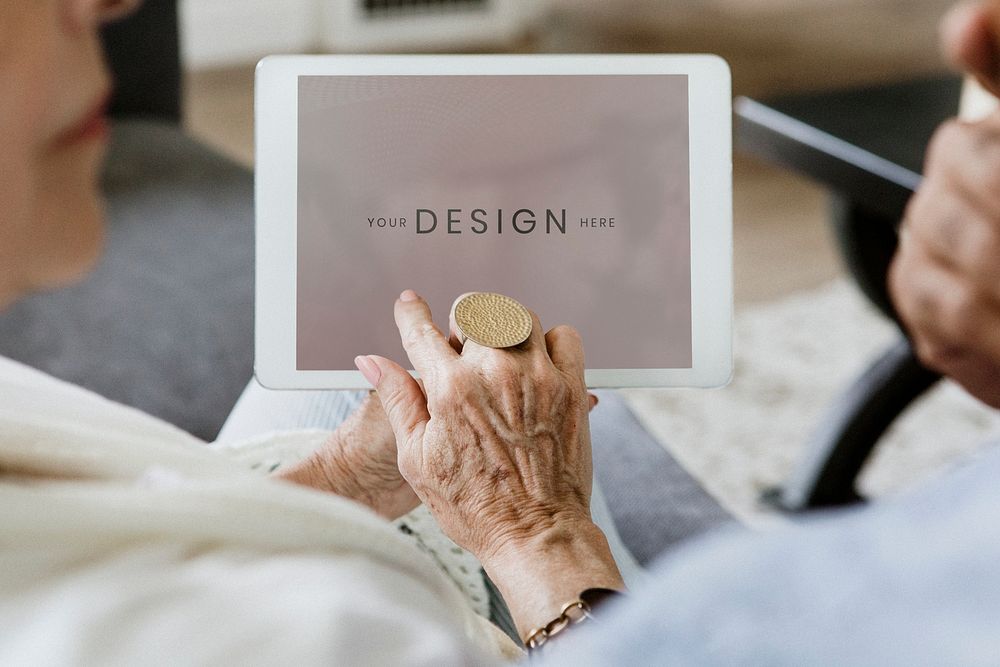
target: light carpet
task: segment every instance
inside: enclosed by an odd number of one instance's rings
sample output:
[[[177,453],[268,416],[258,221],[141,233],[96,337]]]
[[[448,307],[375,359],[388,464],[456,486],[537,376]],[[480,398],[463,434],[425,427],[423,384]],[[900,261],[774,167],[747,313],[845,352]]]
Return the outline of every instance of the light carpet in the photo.
[[[900,335],[894,326],[873,309],[848,281],[839,280],[825,286],[743,311],[736,318],[734,379],[728,387],[717,390],[627,390],[622,393],[644,426],[728,509],[746,521],[758,520],[768,511],[757,503],[761,491],[785,478],[795,464],[810,433],[835,397]],[[879,495],[899,492],[972,455],[985,441],[1000,439],[1000,414],[979,404],[956,385],[945,381],[916,403],[889,431],[859,484],[864,493]]]

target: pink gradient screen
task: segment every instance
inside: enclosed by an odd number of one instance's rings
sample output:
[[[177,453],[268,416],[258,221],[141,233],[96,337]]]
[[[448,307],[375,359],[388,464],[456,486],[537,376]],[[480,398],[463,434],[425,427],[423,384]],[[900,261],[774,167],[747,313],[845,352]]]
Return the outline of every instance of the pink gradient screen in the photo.
[[[499,292],[513,297],[538,313],[544,328],[570,323],[583,334],[588,369],[691,368],[690,190],[689,179],[688,79],[681,75],[494,75],[486,76],[301,76],[298,91],[297,362],[298,370],[353,370],[357,354],[381,354],[409,366],[393,321],[392,304],[402,289],[412,288],[429,301],[437,324],[447,333],[449,307],[459,294],[471,291]]]

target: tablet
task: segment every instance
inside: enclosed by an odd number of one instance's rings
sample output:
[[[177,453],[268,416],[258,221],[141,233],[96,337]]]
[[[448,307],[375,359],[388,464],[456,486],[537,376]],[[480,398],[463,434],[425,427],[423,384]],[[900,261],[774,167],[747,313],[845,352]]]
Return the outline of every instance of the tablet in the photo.
[[[633,55],[515,56],[452,56],[279,56],[263,59],[256,72],[256,290],[255,375],[264,386],[283,389],[362,388],[368,385],[352,363],[357,354],[380,354],[409,367],[393,318],[393,302],[404,289],[414,289],[429,302],[437,324],[446,334],[452,301],[464,292],[497,292],[513,297],[537,313],[545,329],[567,323],[580,331],[585,346],[588,387],[720,386],[728,380],[732,367],[732,189],[730,73],[725,62],[714,56]]]

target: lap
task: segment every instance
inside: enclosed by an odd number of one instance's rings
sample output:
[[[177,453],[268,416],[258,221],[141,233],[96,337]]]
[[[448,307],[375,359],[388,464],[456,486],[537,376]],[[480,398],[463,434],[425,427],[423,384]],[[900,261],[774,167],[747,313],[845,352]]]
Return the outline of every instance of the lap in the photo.
[[[247,440],[268,432],[317,429],[322,430],[334,430],[364,399],[367,391],[277,391],[264,388],[255,380],[251,380],[243,392],[224,424],[217,439],[217,443],[229,443]]]
[[[364,399],[367,391],[280,391],[268,390],[252,379],[244,391],[220,432],[217,443],[229,445],[259,437],[262,433],[299,430],[334,430]],[[627,581],[637,578],[638,565],[616,533],[611,513],[595,479],[595,490],[592,509],[595,520],[607,534]]]
[[[732,521],[731,515],[643,427],[617,391],[596,391],[601,401],[591,414],[591,429],[595,474],[605,497],[610,515],[622,540],[640,564],[646,565],[681,542]]]
[[[640,564],[646,564],[676,544],[731,520],[730,516],[642,426],[616,391],[599,391],[600,403],[590,416],[596,481],[595,517],[605,530],[614,529],[615,535]],[[237,442],[269,432],[305,429],[334,430],[364,399],[366,391],[270,391],[251,380],[220,432],[219,442]]]
[[[643,566],[672,545],[728,520],[729,516],[642,427],[616,392],[599,392],[601,402],[590,416],[595,465],[595,479],[591,510],[594,520],[606,534],[627,585],[633,589],[642,586]],[[333,431],[359,405],[368,391],[269,391],[252,379],[220,431],[217,444],[231,447],[260,438],[265,433],[305,430]],[[492,600],[491,590],[487,595],[492,606],[503,610],[502,601]],[[450,569],[448,563],[440,562],[446,572]],[[485,602],[474,598],[477,607]],[[498,616],[492,609],[489,616]]]

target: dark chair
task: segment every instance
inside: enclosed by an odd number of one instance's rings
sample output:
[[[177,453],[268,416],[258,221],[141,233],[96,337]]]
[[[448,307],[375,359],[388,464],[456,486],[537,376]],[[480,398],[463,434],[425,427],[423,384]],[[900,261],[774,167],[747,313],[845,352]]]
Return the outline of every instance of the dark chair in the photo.
[[[81,283],[71,288],[25,298],[0,315],[0,354],[22,362],[162,418],[202,438],[212,440],[252,373],[253,335],[252,312],[253,174],[184,134],[179,125],[181,85],[176,1],[148,0],[135,15],[106,29],[104,36],[109,61],[118,81],[113,106],[113,135],[103,184],[108,203],[108,233],[105,253],[96,269]]]
[[[110,113],[116,118],[141,118],[154,119],[177,125],[181,120],[181,69],[177,4],[176,0],[146,0],[139,10],[126,20],[111,24],[104,28],[102,38],[107,59],[114,73],[115,93]]]
[[[899,322],[887,290],[886,274],[897,245],[897,229],[907,202],[919,183],[925,149],[937,125],[957,113],[962,81],[954,77],[937,77],[895,84],[791,97],[763,102],[746,99],[737,101],[738,138],[742,151],[800,172],[826,185],[832,191],[831,219],[844,261],[859,288],[883,314]],[[938,382],[940,375],[921,366],[901,328],[900,339],[873,362],[835,402],[808,441],[803,458],[785,484],[764,494],[764,501],[788,512],[851,504],[862,499],[856,488],[857,477],[887,429],[915,400]]]

